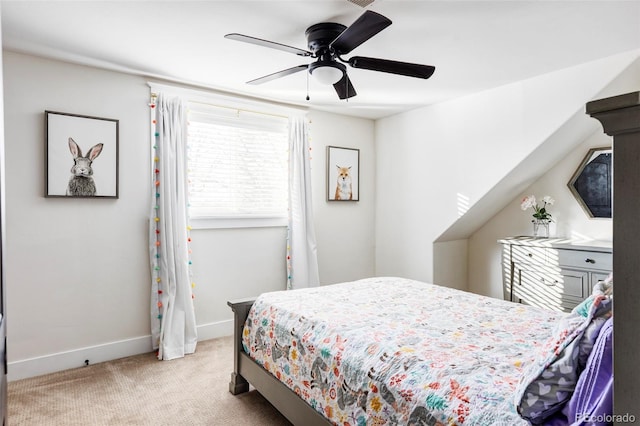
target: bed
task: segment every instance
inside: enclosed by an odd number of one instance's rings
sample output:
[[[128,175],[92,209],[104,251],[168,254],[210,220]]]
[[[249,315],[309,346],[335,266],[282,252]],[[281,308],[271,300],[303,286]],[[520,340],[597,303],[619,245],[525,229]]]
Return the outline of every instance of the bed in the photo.
[[[266,293],[254,301],[231,304],[235,312],[244,311],[237,322],[236,371],[232,376],[231,393],[239,393],[249,388],[239,385],[238,376],[250,381],[262,394],[279,389],[275,401],[265,395],[294,424],[308,425],[312,417],[319,424],[357,425],[433,425],[437,424],[524,425],[537,418],[534,413],[542,407],[533,407],[533,416],[518,411],[514,396],[518,395],[521,400],[542,398],[536,383],[533,395],[523,376],[535,378],[548,371],[548,366],[562,357],[564,349],[573,342],[572,353],[577,352],[577,342],[594,318],[589,312],[591,305],[581,314],[570,315],[482,296],[449,288],[402,278],[380,277],[307,289]],[[576,384],[578,376],[573,365],[573,373],[551,378]],[[603,321],[608,311],[601,309],[596,316]],[[554,408],[569,401],[568,393]]]
[[[634,356],[640,349],[640,342],[633,328],[617,326],[616,345],[625,348],[612,354],[613,325],[640,321],[637,292],[631,284],[618,287],[615,319],[611,316],[611,305],[603,295],[595,294],[569,314],[542,312],[476,296],[471,305],[490,307],[488,317],[481,313],[447,314],[452,319],[459,315],[463,322],[455,327],[451,324],[439,331],[463,345],[447,348],[435,343],[445,352],[430,354],[442,357],[438,381],[415,379],[414,388],[398,386],[411,383],[410,373],[400,381],[381,382],[385,365],[395,364],[396,372],[405,368],[405,360],[409,360],[407,371],[415,367],[425,369],[424,364],[411,359],[412,349],[400,347],[381,337],[378,347],[370,348],[372,341],[356,334],[343,335],[340,342],[330,336],[327,343],[340,343],[326,351],[325,367],[319,362],[312,367],[295,366],[305,334],[299,334],[303,327],[321,327],[299,319],[292,331],[269,321],[278,317],[290,317],[284,305],[309,303],[310,297],[298,302],[281,300],[269,308],[262,299],[228,302],[234,313],[234,368],[228,390],[234,394],[249,391],[249,382],[295,425],[363,424],[439,424],[513,424],[544,423],[561,424],[555,415],[575,415],[581,409],[596,410],[606,405],[606,412],[611,413],[611,392],[615,385],[614,416],[636,412],[640,373],[635,367]],[[637,172],[640,144],[640,92],[589,102],[586,112],[601,122],[606,133],[614,137],[614,276],[625,283],[633,283],[640,272],[636,254],[640,249],[637,231],[637,212],[640,208],[640,176]],[[496,342],[501,345],[501,338],[517,340],[516,357],[509,359],[476,342],[484,327],[473,328],[469,317],[487,326],[494,320],[509,327],[520,326],[516,332],[528,337],[519,339],[505,330],[495,330]],[[545,410],[545,406],[536,405],[535,387],[547,392],[555,376],[556,383],[552,393],[563,396],[562,409],[554,407],[555,416],[544,422],[535,414]],[[374,353],[373,365],[364,365],[364,361],[346,361],[344,356],[349,345],[358,344]],[[573,393],[567,402],[566,380],[557,380],[556,373],[566,371],[574,358],[585,364],[581,373],[576,368],[569,379]],[[458,297],[426,284],[433,292],[423,297],[423,306],[439,311],[445,303],[435,298],[435,293],[450,297]],[[448,376],[444,375],[460,363],[453,360],[454,352],[472,363],[465,368],[473,370],[468,376]],[[310,309],[321,312],[329,326],[341,326],[344,321],[311,303]],[[351,302],[345,309],[367,334],[379,331],[360,320]],[[387,420],[368,415],[363,405],[393,417]],[[369,291],[369,300],[378,306],[381,294]],[[451,392],[430,397],[429,389],[436,391],[438,386]],[[480,358],[473,355],[481,351],[486,355],[493,364],[483,364]],[[273,326],[274,341],[262,340],[261,326],[267,338]],[[307,378],[293,378],[296,369],[308,373]],[[528,328],[529,321],[538,321],[539,329]],[[404,316],[403,303],[392,304]],[[528,413],[522,412],[522,404],[530,402]],[[398,323],[416,324],[405,317]],[[356,378],[364,379],[366,384],[360,388]],[[336,402],[341,388],[343,404]],[[521,313],[509,322],[504,317]],[[350,293],[351,290],[340,289],[338,284],[335,291]],[[251,346],[261,349],[250,356]],[[277,364],[284,368],[279,374],[274,368]],[[389,361],[399,351],[398,361]],[[487,376],[493,365],[496,374]],[[427,327],[428,332],[437,335],[435,329]],[[431,345],[423,345],[423,350],[432,350]],[[493,407],[507,407],[496,413]],[[512,406],[507,404],[510,391]],[[493,381],[488,388],[483,381]],[[330,383],[330,375],[338,380]],[[372,403],[377,395],[379,404]],[[268,315],[260,319],[261,311]],[[529,419],[533,409],[534,421]],[[313,352],[305,347],[305,354]],[[490,420],[495,414],[497,422]]]

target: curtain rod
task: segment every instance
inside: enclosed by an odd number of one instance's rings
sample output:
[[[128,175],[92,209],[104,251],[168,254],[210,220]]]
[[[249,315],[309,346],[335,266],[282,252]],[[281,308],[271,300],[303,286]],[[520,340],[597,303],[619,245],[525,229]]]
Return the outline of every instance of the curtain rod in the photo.
[[[239,112],[243,112],[271,116],[275,117],[288,119],[290,116],[284,115],[271,113],[235,107],[214,104],[210,102],[204,102],[188,99],[187,98],[187,102],[202,105],[231,110]],[[156,93],[152,92],[150,95],[151,100],[151,104],[155,104],[157,97]]]
[[[193,100],[189,100],[189,102],[202,105],[209,106],[226,109],[234,110],[238,112],[238,113],[243,112],[271,116],[275,117],[288,119],[289,117],[285,115],[276,114],[272,113],[268,113],[259,111],[240,108],[214,104],[206,102],[202,102]]]
[[[158,94],[154,90],[166,88],[169,91],[185,96],[189,102],[202,105],[234,110],[240,112],[244,112],[272,116],[282,118],[289,118],[289,115],[284,113],[280,114],[267,112],[234,106],[222,105],[217,104],[213,101],[204,98],[211,97],[228,99],[232,103],[265,103],[269,101],[247,99],[233,96],[206,92],[204,89],[187,88],[162,84],[158,83],[146,82],[152,91],[150,103],[154,104]],[[271,109],[290,110],[292,114],[298,114],[306,112],[306,108],[302,107],[275,105],[269,105]]]

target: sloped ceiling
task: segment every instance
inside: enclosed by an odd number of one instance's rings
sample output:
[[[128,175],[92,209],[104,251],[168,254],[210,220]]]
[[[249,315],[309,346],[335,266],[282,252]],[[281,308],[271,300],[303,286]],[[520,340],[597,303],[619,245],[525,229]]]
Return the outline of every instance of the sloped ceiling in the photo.
[[[390,17],[394,24],[354,50],[351,54],[435,65],[437,70],[431,79],[425,80],[355,69],[348,72],[359,95],[346,102],[338,100],[333,88],[309,82],[310,101],[305,100],[307,92],[307,74],[303,72],[257,86],[247,86],[245,81],[311,61],[289,53],[225,39],[224,34],[236,32],[306,49],[305,29],[314,23],[330,21],[351,25],[366,9],[345,0],[280,1],[1,1],[3,48],[15,51],[187,83],[235,93],[373,119],[485,90],[640,47],[640,1],[422,1],[376,0],[366,8]]]
[[[543,105],[547,102],[558,102],[558,98],[552,94],[562,92],[567,98],[562,113],[545,118],[545,111],[531,109],[528,119],[542,129],[539,133],[546,136],[532,141],[530,151],[523,156],[519,162],[512,165],[509,172],[488,188],[486,192],[475,197],[475,201],[465,213],[458,218],[437,238],[436,242],[452,241],[467,238],[530,185],[553,167],[572,150],[596,132],[602,132],[601,125],[585,113],[586,101],[637,91],[640,87],[640,50],[557,72],[547,77],[542,85],[546,88],[535,94],[539,99],[536,103]],[[574,96],[567,96],[568,80],[573,87]]]

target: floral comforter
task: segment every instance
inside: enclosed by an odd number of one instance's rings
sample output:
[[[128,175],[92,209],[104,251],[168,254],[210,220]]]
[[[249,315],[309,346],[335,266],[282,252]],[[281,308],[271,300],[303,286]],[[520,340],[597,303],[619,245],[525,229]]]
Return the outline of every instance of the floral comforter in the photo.
[[[542,345],[552,333],[555,324],[564,314],[481,296],[448,288],[400,278],[373,278],[363,280],[308,289],[261,294],[252,307],[243,332],[244,350],[256,361],[336,425],[434,425],[442,424],[505,425],[529,424],[517,414],[513,402],[513,395],[524,366],[532,362],[536,347]]]

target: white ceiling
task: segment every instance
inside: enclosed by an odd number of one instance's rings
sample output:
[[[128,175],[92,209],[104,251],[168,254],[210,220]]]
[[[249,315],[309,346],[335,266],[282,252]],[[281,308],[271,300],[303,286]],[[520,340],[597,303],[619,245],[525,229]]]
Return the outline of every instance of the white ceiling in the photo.
[[[375,118],[488,89],[619,53],[640,48],[640,1],[561,1],[484,1],[375,0],[368,8],[391,19],[393,24],[354,50],[349,56],[366,56],[433,65],[437,68],[431,79],[424,80],[358,69],[348,69],[358,95],[347,102],[338,99],[332,87],[309,81],[310,101],[306,101],[307,73],[302,72],[257,86],[245,85],[246,81],[313,60],[281,51],[225,39],[224,34],[235,32],[306,49],[305,29],[318,22],[336,22],[349,25],[366,10],[345,0],[283,1],[89,1],[13,1],[1,0],[3,45],[6,49],[161,78],[357,116]]]

